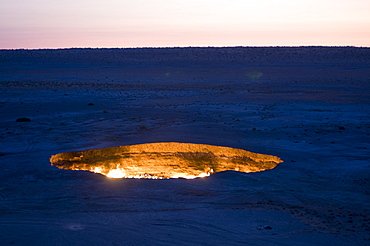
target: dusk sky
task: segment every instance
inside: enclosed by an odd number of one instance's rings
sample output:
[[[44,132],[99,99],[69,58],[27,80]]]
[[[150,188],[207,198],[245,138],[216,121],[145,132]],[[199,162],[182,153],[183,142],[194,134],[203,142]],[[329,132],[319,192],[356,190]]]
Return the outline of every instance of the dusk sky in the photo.
[[[356,46],[370,46],[370,0],[229,0],[104,0],[60,0],[56,1],[44,0],[0,0],[0,49],[25,48],[107,47],[162,47],[185,46],[297,46],[301,45]]]

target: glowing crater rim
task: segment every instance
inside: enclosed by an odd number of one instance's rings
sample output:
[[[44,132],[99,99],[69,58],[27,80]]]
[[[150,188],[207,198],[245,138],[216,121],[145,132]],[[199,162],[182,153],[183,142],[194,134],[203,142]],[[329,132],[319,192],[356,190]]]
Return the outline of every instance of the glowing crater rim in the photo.
[[[216,172],[220,172],[230,170],[248,173],[251,172],[259,172],[275,168],[279,163],[283,162],[280,158],[275,156],[255,153],[240,149],[227,147],[202,144],[170,142],[163,142],[159,143],[151,143],[131,145],[100,149],[92,149],[83,151],[69,152],[52,155],[50,158],[51,165],[61,169],[78,170],[84,170],[105,175],[109,178],[134,178],[157,179],[182,178],[189,179],[206,177]]]

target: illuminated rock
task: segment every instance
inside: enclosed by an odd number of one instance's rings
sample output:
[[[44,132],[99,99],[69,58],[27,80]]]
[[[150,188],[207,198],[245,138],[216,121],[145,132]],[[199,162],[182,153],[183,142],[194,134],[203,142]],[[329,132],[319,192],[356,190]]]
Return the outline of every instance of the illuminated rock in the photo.
[[[152,178],[156,179],[179,178],[189,178],[204,177],[216,172],[231,170],[249,173],[250,172],[257,172],[272,169],[283,161],[279,158],[274,156],[254,153],[240,149],[200,144],[165,142],[123,146],[103,149],[96,149],[74,152],[61,153],[51,156],[50,161],[52,165],[61,169],[78,170],[85,170],[105,175],[112,178]]]

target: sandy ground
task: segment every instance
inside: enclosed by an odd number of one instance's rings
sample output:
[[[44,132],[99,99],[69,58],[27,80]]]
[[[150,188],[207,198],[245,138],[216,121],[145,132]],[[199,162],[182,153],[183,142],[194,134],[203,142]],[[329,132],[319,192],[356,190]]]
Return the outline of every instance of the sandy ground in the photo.
[[[297,48],[187,48],[165,49],[93,49],[0,51],[0,245],[355,245],[370,245],[370,239],[370,53],[370,48],[345,48],[301,47]],[[166,180],[110,179],[95,173],[61,170],[49,165],[49,157],[57,153],[132,144],[169,141],[209,144],[239,148],[254,152],[278,156],[285,161],[273,170],[257,173],[222,172],[206,178],[191,180],[176,179]],[[20,117],[30,118],[31,122],[15,122]]]

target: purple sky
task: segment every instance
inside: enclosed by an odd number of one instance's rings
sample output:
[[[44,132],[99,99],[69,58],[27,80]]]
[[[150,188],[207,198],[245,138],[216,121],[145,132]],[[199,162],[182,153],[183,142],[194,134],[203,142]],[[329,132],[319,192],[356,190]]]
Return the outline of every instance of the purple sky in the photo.
[[[370,46],[370,0],[226,0],[125,0],[60,0],[56,1],[44,0],[0,0],[0,48],[54,48],[77,47],[137,47],[200,46],[273,46],[322,45],[333,46],[337,45]]]

